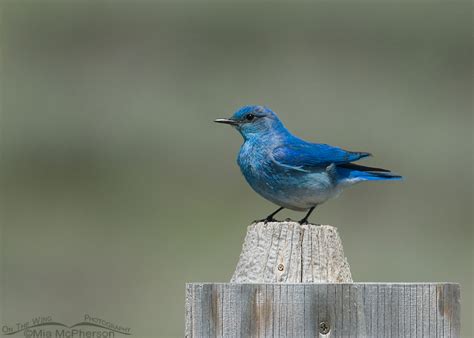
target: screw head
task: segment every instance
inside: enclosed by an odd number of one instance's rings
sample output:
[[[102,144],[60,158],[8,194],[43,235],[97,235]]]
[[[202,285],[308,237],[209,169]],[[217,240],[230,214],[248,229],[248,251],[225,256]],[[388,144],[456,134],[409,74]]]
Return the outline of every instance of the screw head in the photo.
[[[325,335],[329,333],[330,329],[330,328],[329,324],[325,321],[321,321],[323,322],[320,322],[319,327],[319,331],[320,333]]]
[[[283,264],[279,264],[277,268],[279,272],[280,271],[283,271],[284,269],[284,265]]]

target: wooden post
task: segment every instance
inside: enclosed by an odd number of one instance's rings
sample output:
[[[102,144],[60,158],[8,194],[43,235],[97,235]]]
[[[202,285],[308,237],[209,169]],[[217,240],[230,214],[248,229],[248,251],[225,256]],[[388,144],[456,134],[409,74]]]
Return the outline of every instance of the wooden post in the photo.
[[[186,289],[187,300],[186,323],[186,337],[371,337],[460,337],[460,290],[458,284],[438,283],[393,284],[379,283],[358,283],[344,284],[326,283],[272,284],[187,284]]]
[[[302,225],[296,222],[273,222],[265,223],[261,222],[249,225],[237,267],[230,283],[270,283],[281,282],[286,283],[309,282],[333,282],[338,283],[342,282],[351,283],[352,279],[349,265],[344,255],[342,244],[337,229],[328,225],[318,225],[308,224]]]
[[[231,283],[186,283],[186,314],[185,337],[350,337],[460,337],[460,286],[453,283],[353,283],[337,229],[331,226],[303,225],[293,222],[253,223],[248,229],[240,258]]]

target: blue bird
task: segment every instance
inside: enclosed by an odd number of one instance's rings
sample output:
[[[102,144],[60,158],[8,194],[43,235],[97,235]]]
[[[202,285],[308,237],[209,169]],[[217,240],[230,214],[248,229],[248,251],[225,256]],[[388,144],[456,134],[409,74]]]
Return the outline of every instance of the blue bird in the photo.
[[[228,124],[237,129],[244,138],[244,142],[240,149],[237,160],[242,173],[249,184],[257,193],[280,207],[262,221],[275,221],[274,216],[280,211],[285,208],[298,211],[308,211],[303,219],[298,222],[304,224],[308,223],[308,218],[315,208],[329,199],[338,196],[344,188],[362,181],[387,180],[400,180],[402,177],[384,169],[359,165],[351,163],[372,155],[367,152],[353,152],[325,144],[311,143],[303,140],[293,135],[288,131],[275,113],[267,107],[259,106],[244,106],[234,113],[232,117],[227,119],[216,119],[215,122]]]

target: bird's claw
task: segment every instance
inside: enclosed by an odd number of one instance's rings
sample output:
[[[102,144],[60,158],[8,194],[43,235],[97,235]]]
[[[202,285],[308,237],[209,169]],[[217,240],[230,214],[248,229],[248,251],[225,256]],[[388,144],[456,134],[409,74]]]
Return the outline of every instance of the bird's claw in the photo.
[[[270,218],[269,217],[262,219],[258,220],[254,220],[254,223],[259,223],[264,222],[262,223],[267,224],[269,222],[276,222],[277,220],[272,217]]]

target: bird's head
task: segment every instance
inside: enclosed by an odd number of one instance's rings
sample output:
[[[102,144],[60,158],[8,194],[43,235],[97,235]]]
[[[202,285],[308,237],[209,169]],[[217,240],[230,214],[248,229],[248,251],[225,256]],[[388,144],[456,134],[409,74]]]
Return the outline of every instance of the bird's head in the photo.
[[[264,134],[286,130],[276,114],[268,108],[263,106],[243,106],[233,114],[231,118],[226,118],[216,119],[215,122],[220,123],[228,124],[236,128],[242,135],[246,139],[263,134]]]

